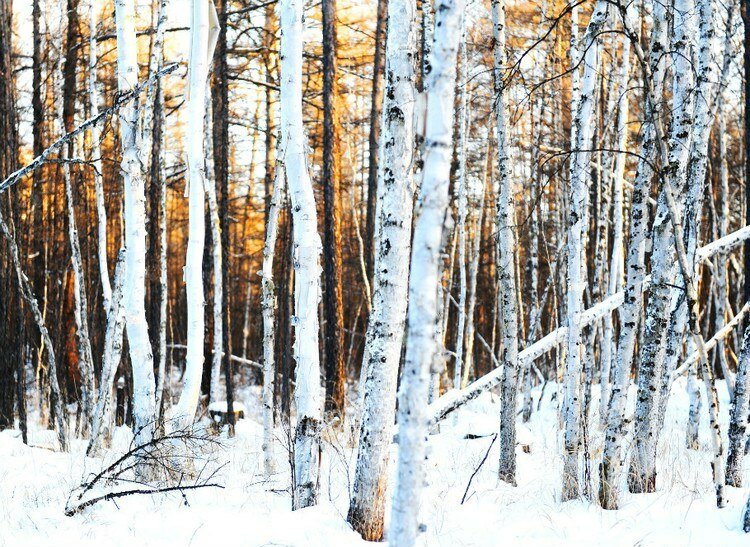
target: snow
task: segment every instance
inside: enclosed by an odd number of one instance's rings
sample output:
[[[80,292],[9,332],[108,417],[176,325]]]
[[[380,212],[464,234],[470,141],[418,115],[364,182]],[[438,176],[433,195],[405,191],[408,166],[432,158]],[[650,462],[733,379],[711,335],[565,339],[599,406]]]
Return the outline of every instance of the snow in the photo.
[[[749,539],[739,528],[743,506],[750,489],[727,488],[728,506],[720,511],[715,505],[710,468],[711,454],[706,415],[701,418],[701,450],[692,452],[684,448],[685,423],[689,405],[684,378],[676,379],[659,448],[657,493],[623,496],[623,509],[605,512],[596,505],[582,501],[560,503],[561,443],[558,426],[555,384],[547,384],[541,409],[536,413],[538,389],[534,392],[535,411],[529,423],[519,427],[519,440],[532,445],[530,455],[517,448],[518,488],[497,482],[498,442],[493,443],[489,456],[471,483],[464,505],[460,503],[469,479],[486,453],[498,426],[499,404],[497,396],[487,392],[443,420],[429,440],[427,470],[428,482],[419,519],[427,525],[422,544],[433,546],[546,545],[612,546],[713,545],[730,546],[748,545]],[[353,472],[355,453],[349,431],[324,430],[324,455],[321,462],[320,505],[293,512],[289,492],[288,431],[277,430],[277,474],[270,483],[264,482],[259,393],[244,390],[242,398],[250,413],[236,425],[236,438],[220,438],[224,446],[206,455],[215,467],[225,464],[215,479],[226,487],[187,492],[123,498],[101,503],[72,518],[62,514],[69,493],[89,473],[97,471],[126,449],[133,435],[124,427],[116,428],[112,449],[99,458],[84,458],[85,441],[74,441],[71,455],[50,450],[56,445],[55,433],[35,426],[30,432],[31,448],[22,444],[18,430],[0,431],[0,545],[161,546],[215,545],[223,543],[244,545],[343,546],[366,545],[345,521],[349,501],[347,479]],[[595,386],[590,444],[597,458],[601,452],[602,434],[599,430]],[[720,384],[722,425],[726,432],[728,402],[725,386]],[[745,467],[745,478],[750,480],[750,467]]]
[[[227,413],[227,401],[216,401],[208,404],[208,412],[216,412]],[[244,404],[240,402],[233,402],[233,409],[235,413],[242,412],[246,414],[247,413],[246,408]]]

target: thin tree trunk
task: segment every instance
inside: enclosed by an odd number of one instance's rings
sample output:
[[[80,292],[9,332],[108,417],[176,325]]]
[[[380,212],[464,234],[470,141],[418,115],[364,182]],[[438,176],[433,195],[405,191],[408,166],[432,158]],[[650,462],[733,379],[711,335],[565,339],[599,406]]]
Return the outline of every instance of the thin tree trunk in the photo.
[[[274,443],[274,381],[276,372],[274,359],[275,345],[275,326],[276,304],[275,287],[273,277],[273,263],[278,233],[280,209],[283,205],[285,190],[284,174],[283,169],[276,169],[277,178],[269,205],[261,275],[261,289],[263,324],[263,389],[262,393],[263,415],[263,428],[264,432],[262,448],[264,456],[264,470],[266,481],[275,473]]]
[[[105,331],[101,373],[99,385],[99,394],[93,418],[90,438],[87,449],[87,455],[92,456],[99,455],[104,447],[109,445],[111,437],[111,427],[114,421],[112,392],[117,369],[121,359],[125,321],[123,304],[125,250],[122,249],[118,258],[115,271],[114,288],[107,313],[107,320]]]
[[[497,268],[499,299],[499,317],[501,336],[501,351],[499,361],[504,370],[501,390],[499,479],[514,485],[516,484],[516,460],[515,456],[516,434],[516,405],[518,365],[518,309],[515,261],[516,236],[515,201],[506,124],[505,97],[507,60],[505,50],[505,0],[493,0],[492,7],[494,46],[494,76],[496,101],[495,105],[498,171],[497,218]]]
[[[97,214],[98,218],[98,261],[100,278],[102,286],[102,297],[105,314],[108,313],[112,296],[112,291],[109,274],[107,248],[107,215],[105,205],[102,172],[101,132],[99,126],[95,125],[91,131],[91,157],[94,174],[94,184]],[[97,86],[97,73],[98,51],[97,42],[98,10],[99,6],[97,2],[91,1],[89,9],[89,60],[88,89],[91,117],[99,115],[99,96]]]
[[[324,338],[326,391],[325,412],[343,421],[345,412],[345,373],[343,357],[343,304],[342,289],[341,180],[339,129],[339,94],[337,60],[336,0],[323,0],[321,4],[322,13],[323,71],[323,159],[322,181],[324,196],[324,235],[325,251],[323,255],[325,282],[324,317],[325,321]]]
[[[468,201],[466,152],[468,125],[468,118],[467,75],[468,71],[467,62],[466,22],[464,17],[462,23],[457,82],[458,94],[457,104],[459,109],[457,115],[458,121],[457,166],[456,181],[458,226],[457,227],[458,249],[459,287],[459,296],[453,385],[453,389],[460,389],[463,375],[464,362],[463,358],[467,311],[467,299],[466,230],[468,211]]]
[[[370,112],[370,126],[368,146],[369,154],[367,192],[367,209],[365,235],[366,246],[365,255],[366,271],[369,284],[373,286],[373,274],[374,254],[376,246],[376,226],[379,168],[379,149],[382,99],[381,81],[385,66],[383,51],[383,44],[386,33],[388,6],[388,0],[378,0],[374,46],[373,69]]]
[[[590,160],[589,150],[592,144],[594,94],[598,61],[598,34],[607,21],[607,3],[602,0],[597,0],[589,23],[581,42],[584,53],[581,92],[575,103],[574,136],[570,166],[569,217],[568,246],[568,291],[567,302],[568,334],[563,411],[565,419],[564,448],[564,464],[562,486],[562,500],[566,501],[580,497],[579,474],[579,453],[581,418],[581,403],[579,390],[581,385],[582,361],[585,351],[582,334],[581,317],[586,274],[585,267],[585,235],[588,229],[588,210],[587,165]]]
[[[617,89],[620,94],[616,129],[617,143],[614,164],[612,199],[613,203],[613,224],[612,228],[613,236],[609,275],[607,289],[607,296],[611,296],[622,288],[624,267],[623,261],[624,239],[624,189],[626,150],[628,149],[629,133],[628,129],[629,103],[628,87],[630,70],[630,45],[626,38],[623,42],[619,84]],[[609,378],[617,348],[614,344],[614,328],[612,315],[604,318],[603,336],[601,344],[602,373],[601,371],[600,419],[603,424],[607,423],[610,392]]]
[[[167,213],[166,209],[167,185],[163,159],[161,155],[164,148],[165,133],[164,89],[160,80],[155,83],[155,92],[153,96],[153,124],[151,136],[151,154],[150,171],[152,188],[156,203],[151,204],[157,207],[155,228],[158,232],[157,258],[158,262],[158,281],[152,288],[151,298],[158,302],[157,330],[157,352],[155,357],[157,362],[156,407],[159,420],[163,418],[166,404],[171,404],[171,397],[164,397],[165,390],[169,395],[171,388],[166,365],[167,357],[166,353],[168,288],[167,271]],[[166,25],[169,0],[161,0],[157,14],[157,29],[152,54],[153,65],[150,69],[150,75],[160,71],[163,66],[163,37]],[[153,309],[157,304],[152,304]]]

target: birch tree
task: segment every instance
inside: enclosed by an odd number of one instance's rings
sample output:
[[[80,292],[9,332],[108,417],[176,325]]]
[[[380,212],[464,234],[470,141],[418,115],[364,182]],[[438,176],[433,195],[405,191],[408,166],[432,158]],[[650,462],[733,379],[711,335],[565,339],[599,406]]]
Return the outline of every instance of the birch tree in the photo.
[[[294,441],[294,483],[293,509],[299,509],[317,504],[318,466],[322,404],[318,347],[319,329],[317,308],[320,296],[320,263],[321,243],[317,228],[317,215],[311,180],[307,169],[302,107],[302,71],[304,16],[302,0],[282,0],[280,13],[281,29],[281,162],[288,185],[293,217],[294,293],[295,327],[294,356],[296,363],[296,386],[294,394],[297,414]]]
[[[661,189],[652,229],[652,242],[651,269],[652,281],[646,314],[640,357],[635,417],[635,443],[629,476],[629,487],[632,492],[654,492],[656,485],[656,443],[658,431],[654,428],[659,387],[664,366],[672,296],[672,288],[678,275],[678,267],[675,260],[674,239],[665,190]],[[672,89],[672,121],[668,144],[669,150],[668,163],[662,166],[663,175],[674,189],[679,203],[684,203],[684,196],[693,111],[692,77],[691,60],[694,29],[692,16],[693,0],[677,0],[673,7],[674,23],[670,46],[673,72]]]
[[[151,291],[153,328],[156,332],[151,334],[155,342],[155,355],[157,372],[156,387],[156,408],[160,420],[162,417],[165,386],[169,393],[169,383],[165,378],[166,374],[167,348],[166,342],[168,290],[167,281],[167,254],[166,197],[167,193],[164,163],[161,154],[164,149],[165,136],[164,85],[159,79],[147,92],[143,120],[144,143],[151,143],[146,148],[150,158],[148,165],[151,182],[151,196],[152,204],[151,227],[153,231],[151,247],[154,251],[152,270]],[[155,10],[156,28],[149,60],[149,76],[155,74],[161,70],[164,64],[164,41],[166,29],[169,0],[158,0]]]
[[[618,90],[619,94],[619,101],[616,128],[617,144],[614,165],[612,197],[613,205],[613,233],[612,250],[607,288],[607,297],[612,296],[620,290],[623,282],[624,220],[624,198],[625,166],[626,152],[628,144],[629,101],[628,88],[630,72],[630,44],[625,36],[623,40]],[[610,389],[609,380],[612,361],[616,353],[616,348],[613,343],[614,333],[613,321],[611,315],[604,318],[603,338],[601,344],[601,349],[600,420],[606,425]]]
[[[98,260],[99,270],[102,287],[102,295],[104,311],[108,314],[112,293],[108,264],[107,214],[105,205],[102,175],[101,142],[101,132],[99,126],[95,125],[91,131],[91,156],[93,164],[95,196],[98,220],[97,230],[98,240]],[[97,72],[98,50],[97,40],[98,10],[99,6],[97,0],[90,0],[89,5],[89,72],[87,81],[91,116],[99,115],[99,96],[97,86]]]
[[[263,440],[262,447],[264,458],[264,470],[266,481],[275,473],[274,445],[274,382],[276,373],[274,356],[275,345],[276,298],[273,274],[273,264],[278,234],[280,209],[283,205],[285,195],[284,172],[282,168],[277,168],[273,192],[269,205],[263,254],[261,277],[261,290],[263,326],[263,383],[262,394],[263,416]]]
[[[412,248],[409,290],[408,330],[406,356],[399,391],[398,423],[399,427],[399,444],[396,481],[393,499],[389,540],[393,545],[413,545],[417,539],[420,501],[424,480],[424,465],[429,418],[425,411],[425,403],[428,399],[430,374],[439,362],[439,344],[435,327],[439,322],[438,301],[441,297],[441,252],[444,225],[449,203],[450,164],[452,157],[457,54],[460,40],[464,5],[463,0],[439,0],[436,10],[433,44],[430,55],[430,70],[426,80],[427,99],[423,178],[420,193],[420,208],[415,225]]]
[[[186,138],[187,144],[189,219],[187,254],[184,272],[186,288],[188,318],[186,362],[182,393],[176,406],[172,410],[173,428],[186,428],[192,423],[199,399],[203,363],[204,315],[203,271],[202,266],[205,237],[205,153],[204,120],[209,69],[218,33],[218,19],[212,0],[192,0],[192,11],[189,71]]]
[[[515,485],[516,460],[515,455],[516,433],[515,429],[518,364],[518,309],[515,261],[516,235],[515,210],[515,199],[511,171],[508,139],[506,134],[505,105],[505,72],[506,68],[505,37],[505,0],[493,0],[492,5],[494,47],[495,115],[498,169],[497,222],[497,250],[498,262],[497,269],[499,300],[499,322],[501,334],[501,344],[500,363],[504,370],[501,392],[500,435],[500,458],[498,474],[499,479]]]
[[[750,412],[750,387],[748,380],[750,373],[750,326],[745,331],[738,363],[733,400],[730,409],[730,419],[728,432],[729,440],[729,448],[726,466],[726,480],[727,484],[738,488],[743,486],[743,475],[742,471],[748,432],[748,416]]]
[[[375,247],[372,306],[366,336],[363,364],[363,383],[362,414],[352,495],[347,519],[366,540],[382,540],[389,457],[395,411],[397,380],[407,307],[413,194],[414,127],[416,28],[416,0],[389,0],[386,46],[385,91],[383,101],[378,170]]]
[[[122,153],[121,169],[124,185],[125,255],[124,307],[131,362],[133,371],[133,411],[136,442],[141,444],[150,440],[154,434],[155,416],[155,389],[152,352],[145,315],[146,231],[145,206],[145,184],[142,161],[139,155],[140,143],[138,127],[138,109],[135,103],[129,102],[120,110],[120,134]],[[115,15],[117,27],[117,58],[118,90],[122,93],[132,90],[138,82],[137,45],[135,27],[135,8],[133,0],[115,0]]]
[[[65,160],[73,154],[70,142],[61,150],[63,161],[61,167],[66,199],[68,237],[71,250],[71,262],[73,274],[74,312],[77,338],[78,361],[81,377],[81,402],[85,426],[82,431],[87,431],[91,423],[96,394],[94,390],[94,369],[88,325],[87,300],[80,244],[74,207],[70,164]],[[59,0],[58,5],[61,27],[55,36],[55,46],[59,53],[54,87],[58,97],[62,97],[64,88],[67,82],[63,82],[63,74],[70,69],[69,65],[76,57],[69,58],[66,54],[71,52],[72,44],[66,44],[66,50],[63,49],[63,28],[67,20],[68,25],[76,23],[78,17],[68,17],[68,4],[66,0]],[[60,135],[71,129],[66,122],[65,101],[59,99],[56,103],[57,129]]]
[[[581,410],[580,389],[582,369],[582,358],[585,352],[582,336],[581,315],[583,308],[583,294],[585,286],[585,238],[588,227],[588,207],[587,166],[592,140],[594,113],[594,97],[598,59],[598,34],[603,29],[607,19],[607,3],[602,0],[597,0],[581,43],[583,71],[580,95],[575,102],[574,135],[570,165],[568,248],[568,273],[567,313],[568,319],[567,354],[564,383],[563,413],[565,422],[564,443],[564,462],[562,486],[562,501],[574,499],[580,495],[579,476],[579,449],[581,421]]]
[[[630,216],[630,230],[625,269],[624,302],[620,312],[620,331],[617,354],[613,370],[603,456],[600,471],[599,501],[604,509],[616,509],[619,505],[621,475],[624,464],[624,450],[628,427],[625,415],[631,371],[643,301],[643,284],[645,276],[645,248],[648,223],[648,201],[654,172],[652,163],[656,157],[656,133],[654,122],[659,113],[647,101],[645,107],[646,114],[640,153],[632,194]],[[660,95],[665,72],[663,53],[667,48],[666,10],[664,4],[655,0],[652,4],[653,25],[651,29],[648,61],[653,79],[653,87]]]

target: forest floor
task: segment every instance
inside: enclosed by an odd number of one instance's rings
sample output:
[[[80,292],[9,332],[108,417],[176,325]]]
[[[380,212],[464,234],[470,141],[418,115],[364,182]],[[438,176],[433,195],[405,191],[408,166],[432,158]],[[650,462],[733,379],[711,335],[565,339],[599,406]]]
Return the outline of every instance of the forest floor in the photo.
[[[486,394],[447,418],[429,441],[428,488],[419,514],[426,526],[425,545],[468,546],[493,545],[721,546],[750,545],[750,538],[740,528],[743,505],[750,489],[728,489],[728,507],[716,509],[711,479],[709,438],[705,416],[701,425],[701,449],[693,452],[683,447],[688,404],[683,378],[675,383],[659,448],[657,494],[626,495],[622,510],[606,511],[586,501],[559,503],[561,452],[554,386],[547,385],[540,410],[534,413],[529,424],[519,425],[519,443],[530,444],[530,454],[518,449],[518,487],[495,482],[498,445],[491,440],[498,423],[499,407],[497,397]],[[99,503],[70,518],[62,514],[70,492],[87,476],[100,470],[130,444],[129,429],[117,429],[112,449],[102,458],[84,458],[85,444],[79,441],[69,455],[49,450],[55,443],[53,432],[34,428],[30,433],[31,448],[22,444],[18,430],[0,432],[0,546],[158,546],[249,545],[341,546],[365,544],[345,521],[356,454],[351,444],[351,433],[327,432],[321,468],[320,505],[292,513],[289,491],[288,434],[280,431],[277,455],[278,474],[270,485],[262,480],[261,428],[256,393],[248,389],[242,397],[250,415],[238,423],[235,437],[204,454],[209,466],[220,468],[215,480],[225,486],[185,492],[129,497]],[[600,456],[602,435],[594,410],[589,441],[593,455]],[[724,432],[728,405],[725,388],[721,385]],[[480,467],[469,488],[469,478]],[[750,483],[750,466],[744,475]]]

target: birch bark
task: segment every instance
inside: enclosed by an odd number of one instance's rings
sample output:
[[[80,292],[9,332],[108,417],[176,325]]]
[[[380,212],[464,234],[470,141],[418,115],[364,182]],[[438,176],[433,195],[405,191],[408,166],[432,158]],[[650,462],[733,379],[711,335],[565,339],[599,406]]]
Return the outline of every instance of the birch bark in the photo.
[[[385,91],[383,101],[375,228],[376,232],[372,306],[367,332],[363,364],[364,390],[356,467],[348,518],[353,527],[367,540],[382,540],[390,447],[395,413],[396,391],[408,296],[409,266],[412,221],[414,150],[415,59],[416,47],[416,0],[389,0],[386,45]]]
[[[204,193],[206,173],[205,164],[204,120],[209,69],[218,33],[216,12],[212,0],[193,0],[192,11],[187,113],[188,121],[186,130],[188,175],[189,220],[187,253],[184,271],[187,300],[187,344],[185,373],[182,392],[178,402],[172,410],[172,426],[177,429],[188,428],[193,420],[199,399],[203,364],[204,318],[204,299],[202,266],[205,238],[205,202]]]
[[[303,11],[304,5],[301,0],[282,0],[280,13],[281,27],[281,84],[280,88],[281,116],[282,161],[291,202],[293,220],[294,294],[295,331],[294,354],[296,362],[296,386],[294,394],[297,416],[294,443],[294,485],[293,508],[299,509],[317,504],[320,433],[322,406],[318,344],[319,333],[318,310],[321,269],[320,263],[321,241],[317,229],[317,217],[312,185],[307,168],[302,107],[302,69],[304,18]]]
[[[91,156],[93,164],[95,196],[98,220],[98,254],[99,270],[102,287],[102,294],[104,311],[108,314],[112,293],[108,267],[107,242],[107,217],[104,196],[102,177],[101,144],[101,132],[98,125],[94,125],[91,130]],[[99,96],[97,88],[97,68],[98,52],[97,39],[98,11],[99,3],[95,0],[90,0],[89,7],[89,28],[90,32],[89,45],[89,71],[87,79],[91,118],[99,115]]]
[[[501,336],[501,350],[499,362],[504,368],[501,392],[500,431],[500,454],[498,479],[516,485],[516,460],[515,456],[516,430],[515,426],[518,365],[518,294],[516,282],[515,254],[516,242],[515,200],[505,115],[505,81],[507,60],[505,50],[505,0],[493,0],[492,5],[494,48],[494,74],[496,103],[495,108],[495,122],[498,160],[498,190],[496,207],[497,227],[497,265],[499,312],[499,321]]]
[[[658,433],[655,426],[658,392],[664,368],[667,340],[667,333],[670,322],[672,295],[672,286],[677,284],[678,267],[675,260],[674,239],[665,190],[663,187],[658,198],[656,215],[652,226],[652,241],[653,249],[651,257],[652,286],[646,312],[643,339],[640,355],[635,417],[635,443],[628,483],[631,492],[654,492],[656,485],[656,443]],[[693,0],[676,0],[673,7],[673,31],[670,46],[673,70],[672,91],[672,122],[668,145],[668,163],[662,166],[663,175],[674,189],[680,214],[684,196],[693,111],[693,83],[691,61],[694,26],[692,16]]]
[[[276,168],[276,179],[268,210],[261,276],[261,290],[263,325],[263,389],[262,393],[263,415],[263,427],[264,431],[262,448],[264,457],[264,470],[266,481],[275,473],[274,445],[274,395],[275,363],[274,359],[275,345],[275,327],[276,305],[275,287],[273,277],[273,263],[278,233],[280,209],[283,205],[285,190],[284,171],[280,168]]]
[[[585,352],[582,335],[581,314],[583,310],[583,294],[585,286],[585,237],[588,226],[588,208],[587,167],[592,140],[595,90],[598,53],[598,35],[607,21],[607,3],[603,0],[597,0],[585,33],[581,41],[583,52],[583,72],[580,95],[577,100],[574,121],[574,137],[570,166],[568,246],[568,283],[567,306],[568,327],[567,352],[564,386],[563,414],[565,422],[564,445],[564,465],[562,481],[562,500],[566,501],[580,497],[579,474],[579,451],[581,419],[581,403],[579,391],[582,371],[582,358]]]
[[[155,416],[155,393],[152,350],[148,334],[145,312],[145,240],[146,232],[145,209],[145,188],[142,162],[139,153],[138,110],[135,103],[129,102],[120,110],[120,133],[122,152],[121,170],[123,174],[124,189],[125,245],[126,249],[124,291],[124,305],[126,324],[133,374],[133,411],[136,442],[141,444],[150,440],[154,434]],[[133,89],[138,84],[137,46],[135,26],[135,8],[133,0],[115,0],[115,15],[117,26],[118,62],[118,90],[122,93]]]
[[[433,43],[429,59],[430,70],[426,80],[427,100],[423,177],[420,196],[421,209],[414,229],[409,290],[408,330],[406,356],[399,392],[398,422],[399,426],[399,443],[396,484],[393,496],[389,541],[395,545],[414,545],[419,532],[419,509],[424,480],[423,467],[426,456],[426,438],[429,420],[425,406],[428,397],[430,374],[439,363],[439,343],[435,326],[439,323],[438,302],[440,295],[441,262],[440,257],[445,222],[449,204],[450,163],[452,158],[456,75],[456,65],[464,7],[464,0],[439,0],[436,10]]]

